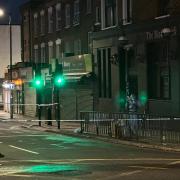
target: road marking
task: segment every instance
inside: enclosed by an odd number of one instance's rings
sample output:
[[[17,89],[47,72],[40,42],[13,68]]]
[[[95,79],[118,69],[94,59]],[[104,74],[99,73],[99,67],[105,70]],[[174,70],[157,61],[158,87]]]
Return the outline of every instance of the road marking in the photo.
[[[37,152],[32,151],[25,149],[21,148],[11,145],[9,145],[10,147],[20,150],[34,154],[40,154]]]
[[[136,168],[146,169],[157,170],[165,170],[169,168],[157,167],[156,167],[142,166],[129,166],[127,167]]]
[[[0,142],[1,145],[3,142]]]
[[[15,135],[4,135],[0,136],[1,138],[12,137],[45,137],[50,135],[44,135],[40,134],[34,135],[19,135],[13,134]],[[22,133],[24,132],[19,132]]]
[[[118,176],[120,177],[125,176],[127,176],[138,173],[143,172],[141,170],[138,170],[129,172],[122,173]]]
[[[175,162],[168,163],[168,165],[173,165],[180,164],[180,163],[179,159],[178,161],[173,161]]]
[[[42,162],[55,163],[71,162],[80,163],[85,161],[89,162],[98,161],[102,162],[105,161],[171,161],[180,162],[180,159],[164,158],[165,159],[161,158],[133,158],[135,159],[131,158],[117,158],[115,159],[59,159],[53,160],[49,159],[41,160],[11,160],[11,162],[39,162],[44,163]],[[9,162],[8,160],[0,160],[0,163],[4,163]]]
[[[140,173],[143,171],[141,170],[136,170],[134,171],[126,172],[118,174],[105,178],[103,176],[103,180],[107,180],[120,179],[120,177],[129,176],[135,174]]]

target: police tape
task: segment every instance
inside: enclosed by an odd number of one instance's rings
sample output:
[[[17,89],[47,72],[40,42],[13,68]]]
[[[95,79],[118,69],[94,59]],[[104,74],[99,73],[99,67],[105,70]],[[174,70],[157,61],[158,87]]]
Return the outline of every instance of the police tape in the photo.
[[[16,104],[4,103],[0,103],[0,105],[6,105],[19,106],[54,106],[60,104],[58,103],[44,104]]]
[[[94,119],[86,120],[58,120],[52,119],[54,120],[50,119],[4,119],[0,117],[0,122],[40,122],[38,121],[46,122],[50,122],[48,121],[55,122],[59,122],[57,121],[66,122],[91,122],[95,123],[99,122],[103,123],[104,122],[112,122],[127,121],[133,121],[131,120],[135,121],[133,120],[138,121],[144,121],[144,119],[135,119],[131,118],[127,119],[106,119],[92,120]],[[158,118],[157,119],[153,118],[154,119],[148,119],[148,121],[150,120],[154,120],[152,121],[156,120],[158,121],[163,120]],[[171,119],[174,120],[180,120],[180,118],[173,118],[175,119]],[[166,120],[168,119],[163,119],[165,120]]]

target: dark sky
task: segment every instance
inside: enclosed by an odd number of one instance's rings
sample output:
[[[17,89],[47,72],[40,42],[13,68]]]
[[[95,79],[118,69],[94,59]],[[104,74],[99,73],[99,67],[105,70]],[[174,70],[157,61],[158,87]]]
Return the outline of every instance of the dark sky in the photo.
[[[26,2],[30,0],[0,0],[0,7],[1,7],[7,11],[5,12],[10,12],[12,15],[12,24],[19,24],[20,22],[20,16],[19,9],[20,5],[24,4]],[[7,17],[3,17],[5,18],[0,19],[0,24],[6,24],[8,23],[8,19]]]

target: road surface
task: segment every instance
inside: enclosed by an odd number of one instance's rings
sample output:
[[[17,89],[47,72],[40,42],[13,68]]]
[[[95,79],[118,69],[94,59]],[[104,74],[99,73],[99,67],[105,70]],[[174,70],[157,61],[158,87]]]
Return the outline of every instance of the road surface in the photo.
[[[90,139],[80,138],[61,135],[42,131],[34,130],[30,128],[23,128],[20,124],[9,122],[0,122],[0,151],[5,157],[0,159],[0,180],[25,180],[71,180],[77,180],[81,179],[92,180],[96,179],[101,180],[117,180],[121,179],[126,180],[149,180],[180,179],[180,153],[166,152],[156,150],[152,150],[118,144],[114,144]]]

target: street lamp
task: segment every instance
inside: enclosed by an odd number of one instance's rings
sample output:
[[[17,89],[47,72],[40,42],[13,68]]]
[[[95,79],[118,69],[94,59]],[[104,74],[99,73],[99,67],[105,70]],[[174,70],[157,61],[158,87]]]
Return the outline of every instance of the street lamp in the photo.
[[[10,62],[10,82],[12,85],[12,33],[11,18],[11,14],[8,14],[8,18],[9,30],[9,37],[10,43],[9,41],[10,47],[10,53],[9,51],[10,55],[10,60],[9,58]],[[13,98],[12,89],[10,89],[10,118],[13,119],[13,108],[12,104],[13,102]],[[4,10],[0,8],[0,17],[3,17],[5,13],[4,14]]]

